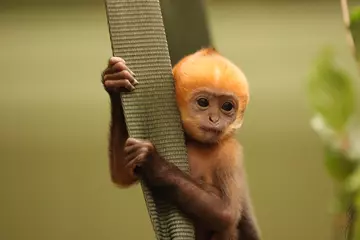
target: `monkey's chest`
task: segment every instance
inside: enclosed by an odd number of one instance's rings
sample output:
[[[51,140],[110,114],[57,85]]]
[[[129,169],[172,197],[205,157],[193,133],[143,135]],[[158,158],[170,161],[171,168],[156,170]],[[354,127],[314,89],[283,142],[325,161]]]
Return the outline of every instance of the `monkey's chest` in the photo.
[[[216,153],[210,150],[202,150],[191,148],[193,147],[188,147],[188,158],[191,176],[195,179],[208,184],[214,185],[216,176],[215,177],[217,166],[218,168],[219,163],[218,163],[220,159],[218,157]]]

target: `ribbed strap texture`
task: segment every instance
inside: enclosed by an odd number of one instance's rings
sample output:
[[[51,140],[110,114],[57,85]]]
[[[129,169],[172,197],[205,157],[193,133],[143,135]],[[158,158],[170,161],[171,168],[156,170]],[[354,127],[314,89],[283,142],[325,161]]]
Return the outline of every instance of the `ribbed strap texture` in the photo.
[[[175,98],[174,84],[171,69],[171,65],[159,0],[105,0],[109,27],[114,56],[125,58],[127,64],[135,73],[139,84],[134,92],[121,95],[127,127],[131,137],[151,140],[165,159],[173,163],[183,171],[188,172],[188,165],[183,133]],[[168,203],[154,197],[144,183],[141,183],[145,200],[157,239],[162,240],[175,240],[194,239],[194,232],[192,224],[183,215],[178,209]]]

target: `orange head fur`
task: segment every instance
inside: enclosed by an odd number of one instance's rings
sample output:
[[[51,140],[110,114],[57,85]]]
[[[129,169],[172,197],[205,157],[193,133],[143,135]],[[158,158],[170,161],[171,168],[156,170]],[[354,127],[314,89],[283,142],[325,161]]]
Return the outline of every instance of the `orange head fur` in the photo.
[[[173,67],[173,74],[175,82],[176,97],[185,131],[192,136],[195,137],[201,138],[196,129],[196,120],[191,117],[189,113],[189,103],[194,91],[204,88],[210,89],[217,92],[229,93],[235,96],[238,100],[238,107],[235,120],[222,134],[222,138],[231,134],[240,127],[243,119],[243,114],[249,100],[249,89],[247,80],[244,74],[237,66],[227,59],[219,54],[214,48],[205,48],[185,57]]]

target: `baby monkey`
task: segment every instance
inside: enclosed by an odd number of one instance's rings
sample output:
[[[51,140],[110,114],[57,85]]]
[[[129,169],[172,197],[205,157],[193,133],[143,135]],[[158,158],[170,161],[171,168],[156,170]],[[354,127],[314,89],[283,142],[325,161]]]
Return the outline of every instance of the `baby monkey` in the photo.
[[[161,157],[152,143],[146,140],[129,138],[125,127],[119,95],[120,91],[133,91],[138,83],[135,75],[126,65],[123,59],[115,57],[110,58],[108,67],[104,70],[102,79],[104,87],[109,93],[112,105],[112,119],[110,129],[109,151],[112,180],[121,187],[128,187],[137,182],[139,177],[144,180],[154,193],[173,203],[187,215],[194,223],[196,235],[196,240],[260,240],[260,235],[252,208],[246,181],[245,171],[242,159],[242,150],[234,135],[235,131],[242,125],[245,110],[249,100],[249,87],[245,76],[239,68],[212,48],[205,48],[185,57],[172,69],[175,82],[176,98],[185,134],[186,144],[190,169],[190,176],[182,172],[178,168]]]

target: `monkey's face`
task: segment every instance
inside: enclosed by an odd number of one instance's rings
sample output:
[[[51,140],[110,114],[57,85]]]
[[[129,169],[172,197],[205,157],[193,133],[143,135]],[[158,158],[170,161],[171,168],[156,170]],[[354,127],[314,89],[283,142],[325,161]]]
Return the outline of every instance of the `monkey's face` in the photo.
[[[180,109],[183,125],[186,133],[193,138],[201,142],[208,143],[213,143],[218,142],[235,131],[241,121],[238,116],[239,106],[239,99],[234,95],[230,93],[224,93],[214,89],[214,90],[207,88],[202,88],[193,93],[188,102],[187,108]]]
[[[182,59],[173,69],[177,102],[181,115],[183,126],[186,133],[191,137],[201,142],[210,143],[216,143],[229,136],[238,128],[241,126],[244,112],[249,100],[249,90],[246,78],[242,71],[234,64],[212,49],[204,49]]]

